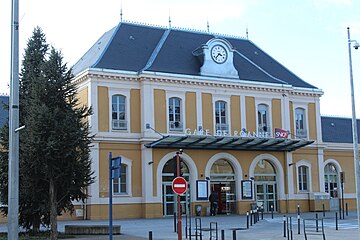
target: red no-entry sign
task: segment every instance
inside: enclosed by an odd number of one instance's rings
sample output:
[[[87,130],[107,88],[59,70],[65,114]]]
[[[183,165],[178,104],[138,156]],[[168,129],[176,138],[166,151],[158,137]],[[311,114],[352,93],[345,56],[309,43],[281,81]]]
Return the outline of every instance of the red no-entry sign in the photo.
[[[180,195],[186,192],[187,188],[187,184],[186,180],[182,177],[177,177],[173,180],[172,184],[172,188],[175,193],[179,195]]]

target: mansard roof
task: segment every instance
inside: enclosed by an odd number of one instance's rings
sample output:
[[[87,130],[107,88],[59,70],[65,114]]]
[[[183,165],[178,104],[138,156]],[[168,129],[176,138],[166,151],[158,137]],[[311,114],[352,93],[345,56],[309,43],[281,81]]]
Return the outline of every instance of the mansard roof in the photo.
[[[216,37],[224,39],[232,45],[234,52],[234,67],[238,71],[239,81],[248,81],[284,85],[290,85],[295,87],[315,89],[316,87],[304,81],[297,76],[258,47],[250,40],[237,37],[222,35],[199,31],[160,27],[126,22],[121,22],[120,24],[104,34],[73,67],[73,72],[76,75],[87,69],[101,69],[127,71],[138,73],[152,72],[196,76],[200,76],[201,61],[193,53],[194,50],[205,44],[211,39]]]
[[[322,132],[323,142],[342,143],[353,143],[352,124],[352,119],[350,118],[338,117],[334,117],[322,116],[321,118]],[[358,118],[357,120],[357,131],[359,137],[360,135],[360,121]]]

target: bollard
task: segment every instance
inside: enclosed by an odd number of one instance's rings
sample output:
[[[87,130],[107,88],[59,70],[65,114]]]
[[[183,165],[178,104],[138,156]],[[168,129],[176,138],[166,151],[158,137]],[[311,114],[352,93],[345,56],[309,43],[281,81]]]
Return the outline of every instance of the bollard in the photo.
[[[300,234],[300,215],[297,215],[298,221],[298,234]]]
[[[246,212],[247,218],[247,229],[249,229],[249,212]]]
[[[273,214],[274,208],[273,210],[273,205],[271,205],[271,215],[273,220]]]
[[[221,240],[225,240],[225,230],[221,230]]]
[[[233,230],[233,240],[236,240],[236,230]]]
[[[263,216],[264,210],[263,206],[261,206],[261,218],[263,221]]]
[[[290,240],[290,236],[289,227],[289,220],[288,216],[286,220],[287,234],[287,239]]]
[[[323,217],[325,217],[325,206],[326,205],[322,204],[323,210]]]
[[[191,225],[188,229],[189,231],[188,235],[189,233],[189,240],[191,240],[192,237],[191,232]]]
[[[337,212],[335,212],[336,226],[336,230],[338,230],[338,216]]]
[[[177,226],[176,221],[176,213],[175,211],[173,216],[174,216],[173,222],[174,226],[174,232],[177,232],[176,224]]]
[[[283,235],[286,239],[286,217],[284,214],[283,219],[283,232],[284,230]]]
[[[348,216],[348,203],[346,203],[346,216]]]
[[[297,212],[299,216],[300,214],[300,206],[298,202],[297,207]]]
[[[252,226],[252,210],[250,210],[250,226]]]
[[[318,232],[318,214],[316,212],[316,232]]]
[[[257,222],[257,210],[254,210],[254,224],[258,223]]]
[[[149,240],[152,240],[153,238],[153,236],[152,231],[149,231]]]
[[[292,217],[290,217],[290,228],[291,240],[293,240],[293,236],[292,223]]]

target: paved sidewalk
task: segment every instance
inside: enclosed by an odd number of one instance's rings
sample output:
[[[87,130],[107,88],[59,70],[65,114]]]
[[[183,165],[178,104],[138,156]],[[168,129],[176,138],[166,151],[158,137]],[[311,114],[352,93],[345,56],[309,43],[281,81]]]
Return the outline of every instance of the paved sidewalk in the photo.
[[[219,240],[221,240],[220,233],[223,229],[225,233],[225,239],[229,240],[233,240],[233,228],[242,228],[243,230],[236,231],[237,239],[256,240],[273,240],[282,239],[287,240],[288,238],[284,237],[283,224],[283,214],[274,214],[273,219],[270,214],[266,214],[263,219],[246,229],[246,215],[231,215],[227,216],[222,215],[209,217],[201,217],[202,227],[209,228],[210,222],[216,222],[218,225]],[[114,220],[113,225],[121,225],[121,235],[114,235],[113,240],[143,240],[148,239],[149,231],[153,231],[153,240],[175,240],[179,238],[174,231],[174,223],[173,218],[162,218],[158,219],[134,219]],[[360,235],[358,229],[358,225],[356,212],[352,212],[343,220],[339,220],[338,225],[338,230],[336,230],[335,217],[335,212],[327,212],[324,218],[324,228],[326,240],[360,240]],[[297,214],[287,214],[286,217],[292,217],[293,240],[305,239],[303,231],[303,223],[302,219],[314,219],[317,213],[302,213],[301,216],[300,234],[298,234]],[[108,225],[108,221],[83,220],[85,221],[58,221],[58,228],[60,232],[64,232],[66,225]],[[110,238],[106,235],[95,235],[90,236],[77,236],[74,240],[105,240]],[[322,235],[310,235],[307,240],[313,240],[322,239]],[[6,231],[6,224],[0,224],[0,232]],[[183,229],[185,228],[187,222],[189,227],[190,220],[183,219]],[[195,226],[195,218],[191,218],[192,230]],[[209,232],[205,232],[203,239],[209,239]],[[318,218],[323,218],[323,213],[318,213]],[[185,238],[185,231],[183,230],[183,240]],[[193,240],[196,238],[192,237]]]
[[[270,214],[266,214],[263,219],[246,229],[246,215],[217,216],[209,217],[201,217],[203,228],[209,228],[210,222],[217,222],[219,231],[218,239],[220,239],[221,230],[225,231],[225,239],[229,240],[233,238],[233,228],[244,228],[236,231],[237,239],[256,240],[263,240],[292,239],[284,236],[283,225],[284,215],[279,214],[275,214],[273,219]],[[113,240],[139,240],[148,239],[149,230],[153,232],[153,240],[167,240],[178,239],[177,235],[174,231],[173,218],[162,218],[160,219],[140,219],[114,220],[114,225],[121,225],[121,232],[123,235],[113,235]],[[360,240],[360,235],[357,220],[356,213],[351,213],[343,220],[339,220],[338,225],[338,230],[336,230],[335,217],[335,213],[331,212],[324,217],[322,213],[318,213],[318,218],[324,218],[324,229],[326,240],[338,240],[342,239],[351,240]],[[303,231],[303,219],[314,219],[317,213],[301,213],[300,235],[298,233],[297,214],[289,214],[285,215],[292,218],[293,240],[305,239]],[[102,224],[106,225],[107,221],[78,221],[76,222],[61,222],[59,225],[59,231],[67,224]],[[78,236],[76,240],[96,239],[101,240],[109,239],[109,236]],[[321,235],[308,235],[308,240],[323,239]],[[209,232],[204,232],[203,240],[209,239]],[[196,221],[192,217],[192,227],[193,229]],[[185,217],[182,222],[185,229],[186,224]],[[185,239],[185,233],[183,230],[183,239]]]

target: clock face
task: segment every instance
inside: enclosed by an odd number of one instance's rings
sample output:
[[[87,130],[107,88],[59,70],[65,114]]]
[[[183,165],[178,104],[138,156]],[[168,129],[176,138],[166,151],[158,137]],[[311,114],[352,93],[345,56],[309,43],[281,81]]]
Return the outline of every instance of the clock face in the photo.
[[[215,45],[211,50],[211,54],[212,58],[215,62],[220,64],[225,62],[227,58],[227,52],[223,46],[219,45]]]

